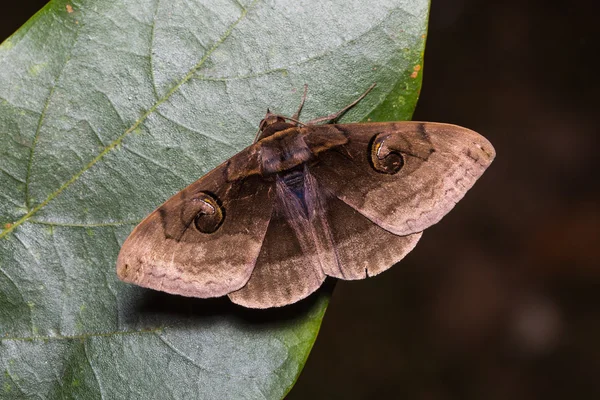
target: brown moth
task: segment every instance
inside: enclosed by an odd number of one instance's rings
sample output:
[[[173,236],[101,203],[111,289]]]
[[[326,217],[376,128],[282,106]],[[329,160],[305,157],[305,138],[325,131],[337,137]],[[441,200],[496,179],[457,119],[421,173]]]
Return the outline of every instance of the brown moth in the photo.
[[[292,304],[308,296],[319,288],[327,276],[348,280],[362,279],[381,273],[399,261],[415,247],[424,229],[438,222],[463,197],[494,159],[495,151],[491,144],[478,133],[455,125],[421,122],[389,122],[316,125],[321,122],[333,121],[364,97],[368,92],[338,113],[303,123],[297,120],[306,95],[306,88],[300,107],[291,119],[268,112],[261,122],[255,142],[172,197],[142,221],[124,242],[117,261],[117,274],[121,280],[168,293],[204,298],[228,295],[233,302],[250,308],[267,308]]]

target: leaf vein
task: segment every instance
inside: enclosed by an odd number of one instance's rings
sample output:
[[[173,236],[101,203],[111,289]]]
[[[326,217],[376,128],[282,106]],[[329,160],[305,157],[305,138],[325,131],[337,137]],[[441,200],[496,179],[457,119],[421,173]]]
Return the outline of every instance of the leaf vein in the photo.
[[[156,81],[154,73],[154,65],[153,48],[155,39],[155,35],[156,19],[160,5],[160,0],[156,0],[156,8],[153,17],[151,28],[151,36],[149,50],[150,75],[153,90],[155,98],[160,99],[156,85]]]
[[[26,393],[23,388],[19,385],[19,379],[14,377],[13,376],[8,368],[6,368],[5,371],[5,376],[7,376],[19,390],[21,394],[26,394]]]
[[[126,225],[130,225],[139,224],[142,220],[133,220],[117,221],[101,223],[80,224],[78,223],[64,223],[51,221],[47,221],[35,220],[32,219],[27,222],[34,224],[46,225],[50,226],[59,227],[71,227],[82,228],[105,227],[114,227]]]
[[[100,394],[101,399],[104,399],[104,390],[102,385],[95,367],[94,366],[88,352],[86,343],[84,340],[83,345],[83,350],[87,361],[91,369],[99,388]]]
[[[147,111],[129,128],[122,134],[107,146],[81,170],[77,172],[56,190],[49,195],[45,200],[40,203],[11,225],[11,227],[5,230],[0,233],[0,239],[12,232],[19,226],[30,219],[32,215],[34,215],[43,208],[67,188],[79,179],[82,175],[121,143],[127,136],[141,125],[150,115],[156,111],[158,107],[172,96],[180,87],[191,79],[198,69],[200,69],[212,54],[231,34],[236,26],[246,17],[248,10],[244,10],[238,19],[232,23],[221,37],[202,57],[198,63],[190,70],[182,80],[178,83],[162,98],[158,101]],[[253,6],[259,1],[255,0],[252,4]]]
[[[164,165],[141,153],[134,150],[127,146],[123,145],[123,148],[127,151],[136,156],[149,162],[170,173],[184,182],[186,181],[185,179],[178,175],[174,173],[173,168],[168,167]]]
[[[0,193],[1,196],[12,204],[17,207],[24,207],[25,205],[24,203],[20,203],[16,200],[10,197],[9,196],[9,195],[4,193]]]
[[[67,335],[45,336],[31,336],[27,337],[11,336],[7,334],[3,337],[0,337],[0,343],[14,341],[25,341],[29,342],[34,341],[45,341],[78,340],[84,340],[89,338],[100,337],[98,338],[117,336],[139,335],[146,334],[156,334],[161,332],[165,329],[162,326],[157,328],[154,328],[138,330],[124,331],[117,331],[102,333],[102,332],[77,335]]]
[[[160,112],[161,111],[156,111],[156,115],[157,114],[174,124],[188,131],[202,136],[208,139],[213,141],[224,145],[230,148],[234,148],[231,143],[228,142],[217,137],[212,136],[200,131],[194,129],[185,125],[180,122],[176,121]]]
[[[66,265],[68,265],[63,259],[61,252],[58,247],[56,241],[56,233],[52,228],[51,232],[52,240],[52,245],[57,257],[59,264],[62,268],[63,275],[61,281],[62,291],[64,292],[67,286],[66,282],[68,277],[68,273],[65,269]],[[63,295],[61,299],[62,303],[60,315],[58,315],[59,321],[57,321],[60,330],[62,330],[64,319],[65,321],[64,315],[66,314],[68,315],[67,309],[68,303]]]
[[[214,372],[199,364],[187,355],[172,344],[161,335],[158,335],[158,338],[172,351],[187,361],[200,370],[201,370],[208,373],[210,373]],[[218,374],[221,375],[227,376],[229,375],[223,374]]]
[[[70,51],[52,85],[49,92],[39,117],[31,147],[27,165],[25,183],[25,202],[27,210],[30,211],[31,207],[30,190],[31,169],[33,164],[34,154],[38,143],[41,130],[47,111],[56,88],[68,63],[69,63],[72,57],[72,52],[73,46],[71,46]],[[73,39],[73,43],[77,42],[79,35],[80,29],[79,25],[75,32],[75,35]]]
[[[24,304],[26,304],[25,296],[20,288],[16,283],[12,277],[3,269],[0,266],[0,273],[2,273],[10,282],[16,289],[18,292]],[[30,308],[27,308],[29,316],[29,320],[32,327],[33,327],[33,319],[32,315],[31,310]]]
[[[25,181],[17,177],[5,170],[1,168],[0,167],[0,172],[2,172],[12,179],[17,181],[18,182],[22,183],[26,183]]]

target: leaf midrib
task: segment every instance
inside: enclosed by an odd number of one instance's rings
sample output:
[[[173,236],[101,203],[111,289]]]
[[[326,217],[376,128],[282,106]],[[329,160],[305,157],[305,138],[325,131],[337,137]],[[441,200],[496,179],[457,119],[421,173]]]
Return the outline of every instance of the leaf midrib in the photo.
[[[212,54],[231,34],[236,26],[246,17],[248,13],[259,1],[255,0],[247,7],[243,7],[241,15],[231,24],[224,33],[202,57],[196,65],[189,70],[187,74],[150,108],[129,128],[122,134],[108,145],[82,169],[76,173],[43,201],[33,208],[18,220],[14,222],[6,229],[0,233],[0,239],[5,237],[19,226],[26,222],[34,215],[75,182],[88,170],[122,142],[128,135],[136,129],[162,104],[166,101],[184,84],[190,80],[193,76],[204,64]]]

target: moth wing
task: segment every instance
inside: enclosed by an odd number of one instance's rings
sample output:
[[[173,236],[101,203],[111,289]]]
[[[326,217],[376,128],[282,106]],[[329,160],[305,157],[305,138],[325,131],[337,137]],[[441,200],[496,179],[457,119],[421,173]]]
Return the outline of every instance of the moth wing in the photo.
[[[364,279],[378,274],[388,269],[401,260],[414,248],[421,237],[423,232],[402,236],[396,235],[382,228],[334,196],[327,200],[325,211],[337,259],[337,265],[333,263],[325,265],[325,273],[330,276],[346,280]]]
[[[276,307],[292,304],[306,297],[318,289],[325,279],[325,275],[320,265],[314,239],[311,233],[310,223],[306,218],[299,200],[279,178],[276,183],[276,187],[273,212],[256,265],[248,282],[242,289],[229,294],[230,299],[235,303],[249,308],[265,308]]]
[[[117,274],[121,280],[157,290],[179,295],[204,298],[221,296],[238,289],[247,282],[257,259],[272,212],[272,186],[251,171],[256,166],[250,150],[246,149],[172,197],[140,223],[132,232],[123,244],[117,260]]]
[[[417,233],[436,223],[453,208],[492,162],[495,156],[494,148],[486,139],[474,131],[454,125],[434,123],[410,122],[393,122],[387,123],[349,124],[310,126],[304,128],[306,142],[318,159],[310,166],[310,170],[324,190],[332,194],[384,229],[397,235],[403,236]]]
[[[364,279],[369,276],[374,276],[388,269],[407,255],[416,245],[422,234],[418,233],[405,236],[398,236],[382,228],[323,188],[306,167],[304,183],[304,197],[314,239],[317,249],[311,253],[319,253],[319,258],[321,269],[326,275],[346,280]]]

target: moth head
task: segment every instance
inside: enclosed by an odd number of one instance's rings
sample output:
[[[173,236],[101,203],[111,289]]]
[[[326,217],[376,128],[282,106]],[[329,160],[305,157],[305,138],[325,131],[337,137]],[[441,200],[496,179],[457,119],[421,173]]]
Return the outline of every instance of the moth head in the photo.
[[[265,116],[261,121],[259,125],[259,130],[263,131],[270,126],[271,126],[278,123],[285,123],[285,118],[282,116],[275,114],[271,113],[269,109],[267,109],[267,112]]]
[[[265,117],[261,121],[259,125],[260,134],[258,139],[259,140],[272,135],[277,132],[297,125],[294,123],[286,122],[286,118],[280,115],[271,113],[268,108]]]

